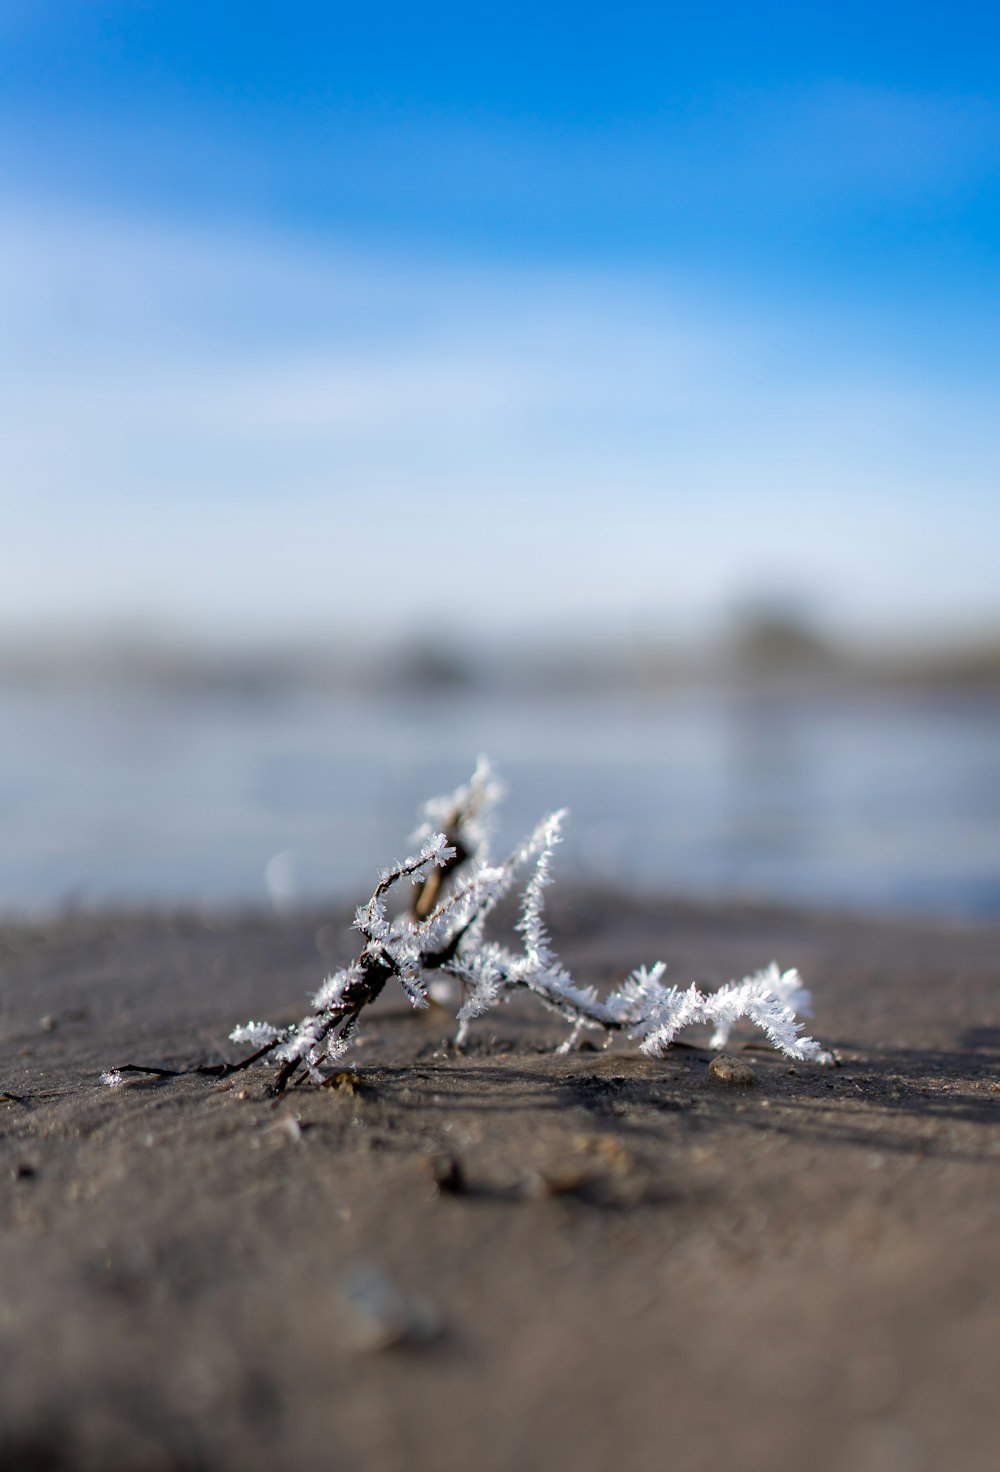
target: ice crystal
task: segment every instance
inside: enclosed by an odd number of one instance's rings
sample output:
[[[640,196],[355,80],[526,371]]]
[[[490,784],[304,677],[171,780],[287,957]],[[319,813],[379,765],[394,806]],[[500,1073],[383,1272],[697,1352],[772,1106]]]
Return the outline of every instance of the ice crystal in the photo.
[[[318,1009],[325,1009],[335,1005],[339,1002],[348,988],[361,979],[363,972],[360,962],[355,961],[348,967],[327,978],[313,997],[313,1006]]]
[[[470,855],[482,863],[487,862],[488,846],[494,812],[504,793],[503,785],[497,778],[488,757],[480,756],[470,782],[459,787],[452,794],[435,797],[425,803],[423,809],[424,822],[413,837],[419,842],[437,830],[444,830],[456,837]]]
[[[251,1021],[233,1029],[229,1035],[231,1041],[238,1043],[245,1043],[256,1048],[275,1042],[282,1036],[282,1030],[268,1023]]]

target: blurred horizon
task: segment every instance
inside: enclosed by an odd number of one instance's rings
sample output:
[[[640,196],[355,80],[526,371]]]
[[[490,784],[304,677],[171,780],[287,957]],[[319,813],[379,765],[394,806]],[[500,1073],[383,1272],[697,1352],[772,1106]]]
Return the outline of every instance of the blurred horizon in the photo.
[[[501,689],[554,697],[581,690],[595,696],[615,689],[669,693],[673,688],[754,686],[876,694],[905,689],[1000,692],[1000,623],[973,636],[840,638],[805,609],[783,600],[735,607],[709,627],[674,636],[647,625],[620,630],[536,633],[529,641],[505,633],[490,638],[447,627],[375,636],[346,629],[337,637],[276,632],[272,639],[227,637],[225,632],[194,639],[181,631],[142,625],[0,634],[0,691],[22,687],[89,688],[93,690],[149,689],[162,695],[262,699],[300,691],[369,695],[385,691],[416,696]]]

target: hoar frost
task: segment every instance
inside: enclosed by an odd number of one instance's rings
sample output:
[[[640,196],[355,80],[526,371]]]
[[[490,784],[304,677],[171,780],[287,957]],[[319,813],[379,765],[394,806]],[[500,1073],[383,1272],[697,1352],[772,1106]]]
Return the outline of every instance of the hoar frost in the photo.
[[[225,1067],[230,1072],[261,1061],[279,1064],[276,1089],[307,1078],[322,1082],[349,1046],[360,1013],[394,977],[415,1007],[427,1007],[429,988],[436,999],[447,994],[442,979],[451,977],[462,989],[456,1042],[464,1042],[475,1019],[521,989],[570,1024],[564,1049],[573,1046],[584,1029],[626,1032],[649,1057],[662,1057],[682,1029],[699,1024],[712,1027],[712,1047],[724,1046],[735,1023],[744,1018],[762,1031],[775,1048],[794,1059],[823,1058],[818,1043],[803,1034],[798,1016],[810,1012],[810,997],[795,970],[780,971],[775,964],[710,993],[666,983],[664,963],[636,969],[621,987],[602,997],[594,987],[577,985],[555,955],[545,922],[544,897],[565,813],[550,814],[504,862],[492,863],[488,849],[492,813],[501,791],[488,762],[482,759],[469,783],[450,796],[428,802],[416,854],[382,871],[371,899],[357,910],[354,923],[362,938],[362,950],[352,964],[328,978],[315,994],[310,1012],[287,1029],[253,1021],[235,1029],[230,1037],[256,1049],[249,1058]],[[518,950],[500,946],[484,938],[486,920],[528,866],[532,866],[522,894]],[[409,913],[392,917],[387,896],[405,879],[418,888]]]

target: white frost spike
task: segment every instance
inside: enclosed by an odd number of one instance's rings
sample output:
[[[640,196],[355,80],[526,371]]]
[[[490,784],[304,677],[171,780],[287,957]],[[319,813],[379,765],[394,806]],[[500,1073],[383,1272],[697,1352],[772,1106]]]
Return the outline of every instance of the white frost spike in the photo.
[[[753,995],[772,999],[791,1013],[809,1016],[812,1012],[812,1000],[809,992],[802,983],[798,971],[793,968],[781,973],[776,963],[772,962],[769,966],[741,983],[729,983],[714,994],[716,1029],[710,1042],[713,1048],[723,1047],[728,1040],[735,1021],[741,1016],[750,1016],[743,1004]]]
[[[428,870],[434,866],[443,867],[455,856],[455,848],[449,845],[445,833],[436,832],[429,835],[418,853],[379,872],[379,888],[383,890],[389,887],[403,877],[411,877],[415,882],[424,879]]]
[[[402,971],[397,974],[401,984],[413,1006],[418,1009],[424,1009],[428,1007],[429,1001],[425,984],[419,974],[412,972]]]
[[[766,978],[774,993],[792,1010],[804,1016],[811,1016],[813,1011],[811,992],[804,986],[797,968],[791,968],[781,973],[776,962],[772,962],[765,973],[761,973],[762,979]]]
[[[340,1035],[331,1035],[328,1041],[326,1051],[326,1058],[328,1062],[338,1062],[347,1051],[351,1040],[351,1035],[344,1036]]]
[[[535,871],[524,892],[521,918],[516,928],[524,935],[526,953],[536,964],[545,965],[551,958],[549,939],[543,916],[544,890],[551,882],[550,868],[553,850],[561,840],[561,826],[568,810],[563,809],[551,814],[535,831],[525,850],[526,857],[533,851],[538,853]]]
[[[425,821],[414,837],[420,841],[436,829],[451,827],[457,821],[457,835],[478,863],[487,862],[487,847],[493,811],[504,794],[503,784],[497,779],[489,759],[481,754],[470,782],[459,787],[451,794],[433,798],[424,804],[422,811]]]
[[[649,1017],[642,1023],[643,1028],[652,1022],[654,1028],[641,1040],[641,1051],[652,1057],[660,1057],[664,1055],[676,1036],[683,1028],[705,1021],[704,1005],[706,1000],[694,984],[683,991],[675,987],[651,989]]]
[[[682,992],[675,988],[661,989],[661,997],[652,996],[648,1016],[637,1024],[635,1032],[643,1030],[647,1022],[655,1024],[640,1043],[642,1051],[653,1057],[662,1056],[680,1031],[687,1026],[708,1023],[715,1024],[717,1035],[727,1036],[734,1022],[744,1016],[764,1032],[774,1047],[796,1059],[814,1058],[819,1052],[819,1046],[814,1040],[800,1035],[801,1025],[791,1010],[769,984],[768,973],[764,972],[737,984],[731,984],[712,994],[704,995],[694,985]]]
[[[246,1024],[234,1028],[229,1036],[231,1041],[238,1043],[244,1043],[256,1049],[278,1040],[283,1036],[284,1030],[265,1022],[257,1022],[251,1021]]]
[[[515,872],[513,860],[503,866],[486,866],[474,869],[470,875],[459,881],[450,897],[440,903],[437,908],[419,927],[420,944],[426,953],[445,948],[458,934],[465,933],[470,955],[477,948],[472,944],[474,927],[478,927],[512,887]]]
[[[291,1031],[289,1035],[275,1050],[274,1056],[278,1061],[289,1062],[306,1058],[315,1047],[324,1040],[329,1026],[322,1016],[307,1016]]]
[[[358,907],[355,914],[354,925],[373,945],[378,946],[390,931],[390,925],[385,915],[385,905],[381,894],[376,893],[366,905]]]
[[[660,986],[660,981],[666,970],[664,962],[658,962],[651,968],[642,966],[634,970],[621,988],[606,998],[605,1008],[614,1023],[620,1026],[629,1026],[638,1023],[645,1018],[665,989]]]
[[[362,978],[363,971],[359,962],[355,961],[348,967],[327,978],[313,997],[313,1005],[319,1009],[329,1008],[339,1002],[348,988]]]
[[[117,1069],[111,1069],[101,1074],[100,1079],[101,1084],[111,1089],[116,1089],[122,1087],[124,1083],[124,1078],[121,1072]]]
[[[408,877],[416,883],[424,879],[432,866],[444,867],[455,855],[455,848],[449,844],[444,833],[433,833],[417,854],[380,872],[378,885],[367,905],[357,908],[354,925],[376,948],[380,948],[392,931],[392,926],[386,917],[384,895],[400,880]]]
[[[487,944],[477,951],[467,964],[463,964],[460,974],[467,985],[466,999],[458,1013],[459,1029],[456,1041],[462,1044],[466,1039],[471,1021],[482,1015],[499,1000],[507,977],[510,972],[513,960],[509,952],[495,945]]]

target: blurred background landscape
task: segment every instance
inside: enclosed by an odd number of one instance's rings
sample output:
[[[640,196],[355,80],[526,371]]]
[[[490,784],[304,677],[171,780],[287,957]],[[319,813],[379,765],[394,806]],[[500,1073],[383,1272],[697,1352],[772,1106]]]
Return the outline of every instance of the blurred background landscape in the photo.
[[[419,800],[464,780],[480,751],[493,756],[510,791],[500,846],[557,805],[573,810],[557,871],[565,877],[715,898],[755,898],[904,913],[1000,917],[1000,331],[998,23],[981,9],[720,4],[697,11],[634,3],[591,17],[574,8],[313,5],[10,2],[0,18],[0,499],[0,914],[109,903],[275,904],[365,892],[376,866],[404,852]]]

